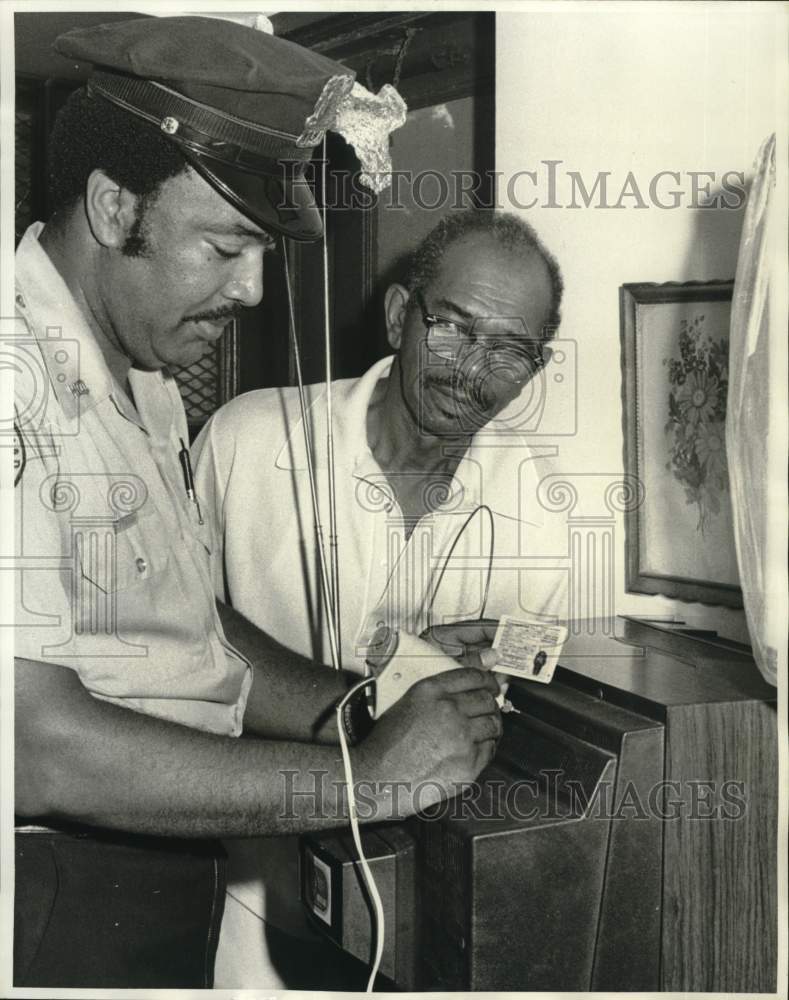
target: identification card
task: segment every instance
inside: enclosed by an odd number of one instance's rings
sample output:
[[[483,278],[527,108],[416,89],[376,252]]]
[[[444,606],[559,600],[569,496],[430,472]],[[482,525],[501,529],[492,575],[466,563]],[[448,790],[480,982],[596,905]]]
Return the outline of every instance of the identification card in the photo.
[[[492,646],[498,653],[498,660],[493,670],[527,680],[548,684],[551,680],[569,630],[564,625],[554,625],[502,616]]]

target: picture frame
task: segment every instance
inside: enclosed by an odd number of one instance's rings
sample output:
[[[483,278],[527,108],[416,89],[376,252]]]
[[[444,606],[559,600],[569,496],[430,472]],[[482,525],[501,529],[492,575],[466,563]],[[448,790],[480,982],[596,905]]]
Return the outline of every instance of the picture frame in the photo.
[[[620,320],[625,474],[637,477],[642,489],[643,501],[625,514],[626,590],[633,593],[658,594],[684,601],[740,608],[742,602],[735,548],[725,447],[725,412],[728,377],[729,325],[733,280],[680,283],[628,283],[620,287]]]

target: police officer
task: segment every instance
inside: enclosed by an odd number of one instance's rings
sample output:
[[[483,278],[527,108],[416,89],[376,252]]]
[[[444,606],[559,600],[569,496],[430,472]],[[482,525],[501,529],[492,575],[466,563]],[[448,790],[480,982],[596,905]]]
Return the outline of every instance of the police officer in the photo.
[[[347,803],[315,809],[313,772],[322,771],[330,783],[344,780],[333,707],[349,686],[344,674],[315,666],[273,641],[212,595],[209,566],[213,537],[189,478],[184,409],[167,366],[191,364],[211,348],[230,318],[262,298],[262,262],[275,234],[303,241],[320,236],[320,220],[303,170],[328,121],[354,85],[347,68],[272,36],[231,22],[199,17],[141,19],[69,32],[55,43],[62,55],[96,66],[86,88],[73,94],[57,122],[50,146],[52,217],[26,231],[16,257],[18,374],[15,399],[17,462],[16,794],[19,816],[141,834],[202,838],[317,829],[346,821]],[[362,709],[346,715],[355,778],[375,787],[373,818],[386,819],[405,803],[394,801],[388,781],[430,782],[448,792],[453,782],[472,780],[491,758],[500,729],[495,680],[468,657],[463,665],[417,685],[365,735]],[[150,985],[157,941],[121,940],[113,948],[139,949],[138,973],[119,983],[117,969],[136,965],[109,948],[103,971],[71,941],[66,926],[54,957],[36,944],[16,983],[38,985],[37,964],[47,963],[46,985]],[[283,803],[283,774],[289,775],[291,799]],[[26,902],[18,873],[17,906]]]

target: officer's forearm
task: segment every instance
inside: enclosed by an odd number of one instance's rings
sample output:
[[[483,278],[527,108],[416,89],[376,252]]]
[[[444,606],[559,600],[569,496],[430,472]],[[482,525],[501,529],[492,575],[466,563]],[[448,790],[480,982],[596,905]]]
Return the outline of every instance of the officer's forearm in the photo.
[[[337,743],[335,704],[357,678],[323,666],[317,666],[302,656],[276,642],[237,611],[217,600],[217,605],[227,639],[253,664],[254,678],[244,718],[244,732],[277,739],[307,740],[328,743]]]
[[[133,712],[93,698],[83,687],[76,673],[66,667],[16,660],[16,772],[17,812],[26,817],[58,818],[132,832],[184,836],[230,836],[292,832],[341,825],[346,816],[338,790],[343,779],[339,750],[332,747],[216,736]]]

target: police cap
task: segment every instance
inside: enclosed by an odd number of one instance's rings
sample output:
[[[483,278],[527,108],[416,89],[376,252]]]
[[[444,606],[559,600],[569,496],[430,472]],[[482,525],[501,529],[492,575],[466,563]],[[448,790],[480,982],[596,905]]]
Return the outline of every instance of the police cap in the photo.
[[[209,17],[184,16],[141,18],[69,31],[56,40],[55,49],[66,57],[94,64],[88,90],[148,123],[177,145],[190,164],[232,205],[262,227],[302,241],[318,238],[322,233],[321,219],[304,172],[335,108],[353,88],[354,71],[307,49],[238,23]]]

